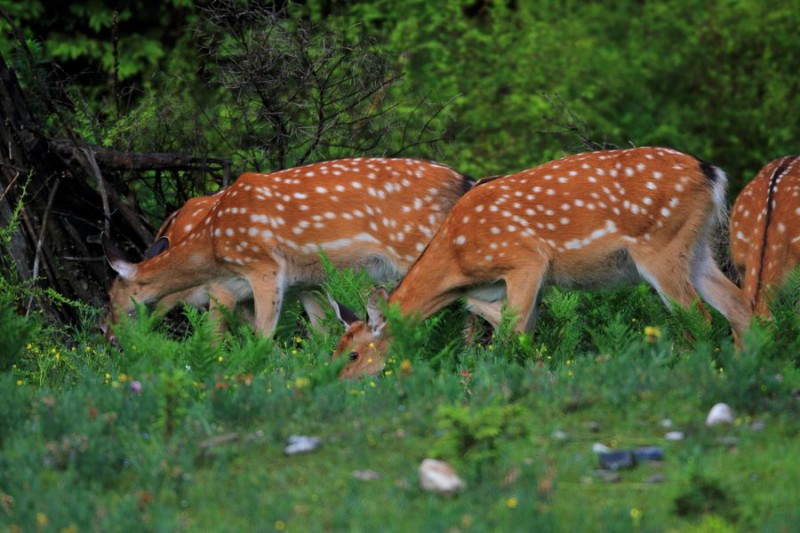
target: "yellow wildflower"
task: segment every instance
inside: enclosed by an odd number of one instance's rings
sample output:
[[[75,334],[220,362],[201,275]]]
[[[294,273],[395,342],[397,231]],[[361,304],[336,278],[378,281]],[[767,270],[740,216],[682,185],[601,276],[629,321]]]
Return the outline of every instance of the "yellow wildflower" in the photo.
[[[632,508],[630,511],[630,515],[633,521],[635,527],[639,527],[641,520],[642,516],[642,512],[640,510],[636,508]]]

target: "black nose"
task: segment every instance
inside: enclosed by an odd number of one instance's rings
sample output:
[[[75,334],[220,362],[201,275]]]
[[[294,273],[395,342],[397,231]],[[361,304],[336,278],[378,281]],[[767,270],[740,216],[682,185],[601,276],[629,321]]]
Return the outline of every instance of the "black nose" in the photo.
[[[350,353],[350,360],[353,361],[357,360],[358,358],[359,353],[354,351]]]

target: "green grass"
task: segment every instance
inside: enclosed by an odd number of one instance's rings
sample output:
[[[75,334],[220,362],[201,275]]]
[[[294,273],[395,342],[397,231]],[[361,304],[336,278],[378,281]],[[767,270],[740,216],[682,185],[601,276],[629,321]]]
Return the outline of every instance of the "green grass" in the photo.
[[[6,369],[0,376],[0,526],[19,531],[235,531],[240,530],[473,531],[795,531],[800,523],[800,462],[799,337],[795,279],[777,301],[779,322],[754,326],[747,336],[743,353],[734,353],[725,322],[717,316],[708,328],[695,310],[670,315],[646,287],[600,293],[548,292],[534,338],[503,330],[489,346],[466,346],[459,338],[465,313],[454,308],[423,324],[395,358],[388,376],[340,383],[329,356],[338,336],[331,318],[332,334],[303,337],[295,326],[297,309],[288,311],[274,340],[261,338],[240,324],[219,342],[204,315],[189,311],[190,333],[176,340],[149,319],[134,320],[119,333],[126,351],[110,349],[89,326],[65,333],[30,324],[28,330],[16,325],[5,353]],[[648,445],[662,446],[666,460],[620,472],[617,482],[603,481],[592,445],[597,442],[619,449]],[[437,457],[453,464],[468,487],[450,498],[421,491],[416,470],[424,457]],[[707,429],[704,422],[707,411],[719,400],[730,404],[737,414],[734,425]],[[286,456],[283,450],[292,434],[319,436],[323,446],[307,455]],[[350,278],[346,296],[356,303],[364,299],[363,283]],[[687,436],[677,443],[664,440],[663,419]],[[353,471],[370,469],[381,476],[372,482],[355,479]],[[656,473],[664,478],[659,484],[646,482]]]

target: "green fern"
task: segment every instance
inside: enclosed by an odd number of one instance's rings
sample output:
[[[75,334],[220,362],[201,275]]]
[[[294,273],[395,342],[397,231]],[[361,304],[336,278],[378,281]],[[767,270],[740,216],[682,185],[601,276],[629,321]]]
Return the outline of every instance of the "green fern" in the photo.
[[[606,355],[615,354],[627,350],[634,341],[636,334],[632,329],[628,322],[624,319],[622,313],[616,313],[609,322],[599,329],[589,328],[588,332],[592,339],[597,350],[601,354]]]

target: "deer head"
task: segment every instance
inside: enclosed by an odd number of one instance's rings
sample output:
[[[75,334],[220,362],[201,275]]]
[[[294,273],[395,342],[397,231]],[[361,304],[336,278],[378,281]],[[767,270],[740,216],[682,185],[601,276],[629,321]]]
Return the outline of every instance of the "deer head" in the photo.
[[[378,288],[370,294],[367,304],[367,317],[365,321],[359,321],[354,313],[332,299],[331,302],[336,314],[345,325],[346,331],[338,343],[333,356],[334,361],[340,357],[348,357],[348,363],[343,369],[340,376],[344,378],[353,377],[364,374],[376,374],[383,369],[386,351],[389,345],[389,338],[386,327],[387,322],[382,310],[388,299],[388,292],[383,288]]]

